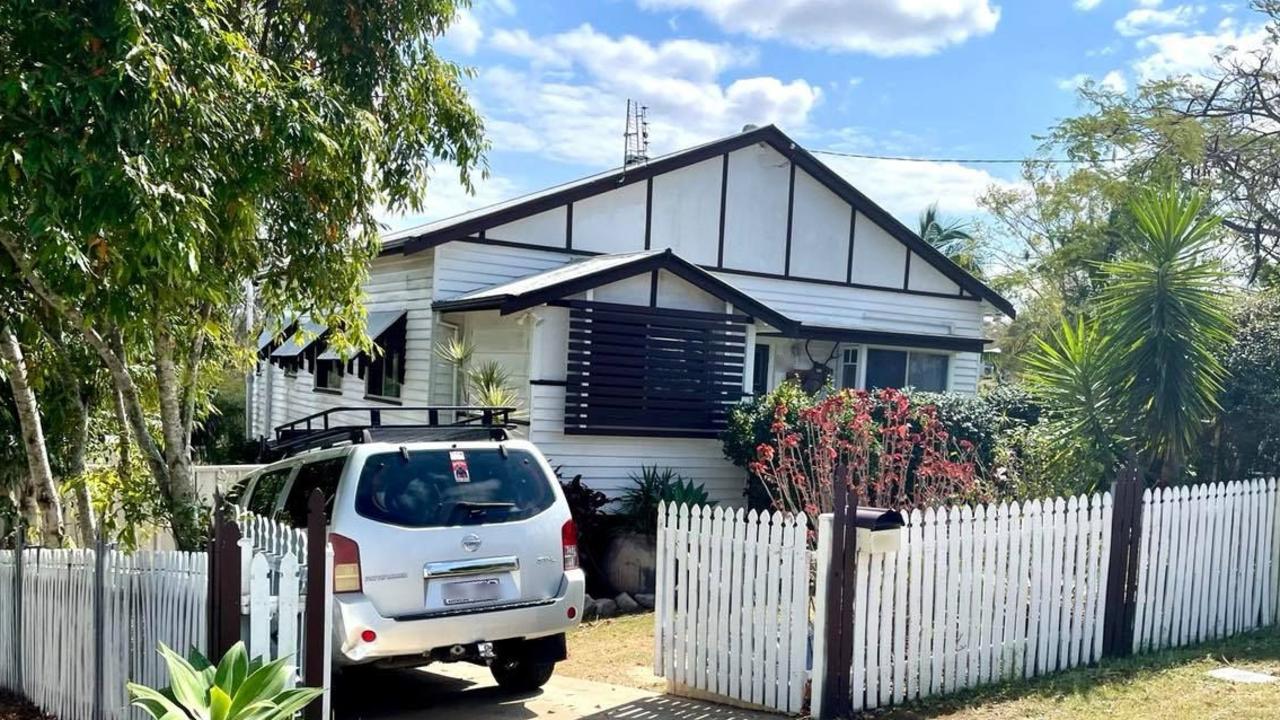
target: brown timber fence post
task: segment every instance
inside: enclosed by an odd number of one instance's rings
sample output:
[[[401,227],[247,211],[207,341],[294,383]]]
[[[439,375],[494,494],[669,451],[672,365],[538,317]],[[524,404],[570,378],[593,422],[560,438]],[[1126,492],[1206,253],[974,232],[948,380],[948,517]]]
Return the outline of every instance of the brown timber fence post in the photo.
[[[1113,511],[1111,526],[1110,555],[1104,597],[1103,657],[1123,657],[1132,654],[1136,608],[1139,551],[1143,518],[1143,479],[1135,460],[1130,458],[1120,471],[1112,487]]]
[[[327,521],[324,509],[326,504],[322,491],[315,489],[308,499],[306,577],[303,646],[303,681],[306,686],[323,689],[327,695],[326,670],[330,662],[329,651],[326,642],[328,635],[328,620],[330,609],[326,598],[328,574],[327,561]],[[305,720],[325,720],[328,706],[327,697],[321,697],[309,704],[304,711]]]
[[[854,603],[857,552],[855,523],[857,498],[849,492],[848,482],[849,470],[845,465],[836,469],[833,487],[834,513],[832,528],[832,551],[828,574],[826,604],[827,612],[824,677],[821,716],[823,720],[847,716],[852,710],[851,685]]]
[[[209,543],[208,642],[209,657],[216,663],[241,638],[241,562],[239,542],[241,538],[239,527],[231,515],[234,511],[220,494],[215,494],[213,514],[213,535]]]

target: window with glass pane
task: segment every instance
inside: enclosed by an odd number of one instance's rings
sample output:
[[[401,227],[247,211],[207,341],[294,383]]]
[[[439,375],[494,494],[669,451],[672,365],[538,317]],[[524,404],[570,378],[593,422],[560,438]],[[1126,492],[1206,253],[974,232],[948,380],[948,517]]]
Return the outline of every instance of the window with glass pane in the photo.
[[[901,388],[905,384],[908,359],[908,353],[904,351],[872,348],[867,350],[867,362],[865,387],[869,389],[882,388]]]
[[[860,348],[856,347],[843,348],[840,377],[840,387],[850,389],[857,388],[858,382],[858,365]]]
[[[916,389],[927,391],[942,392],[947,389],[947,383],[949,356],[938,354],[911,352],[910,354],[907,384]]]
[[[402,317],[375,340],[381,351],[368,365],[366,381],[366,394],[370,396],[390,398],[400,398],[405,372],[405,321]]]
[[[316,360],[315,388],[340,391],[342,384],[342,364],[340,360]]]
[[[753,366],[752,393],[757,396],[767,393],[770,370],[771,346],[766,344],[758,344],[755,348]]]

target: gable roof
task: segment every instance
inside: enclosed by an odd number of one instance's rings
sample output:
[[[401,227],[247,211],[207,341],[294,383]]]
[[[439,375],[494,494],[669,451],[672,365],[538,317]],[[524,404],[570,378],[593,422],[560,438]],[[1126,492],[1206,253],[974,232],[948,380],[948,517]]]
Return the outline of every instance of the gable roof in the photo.
[[[465,294],[456,298],[434,302],[432,308],[439,311],[498,310],[503,314],[516,312],[637,275],[659,271],[670,272],[714,296],[732,304],[740,310],[782,331],[793,331],[798,328],[798,323],[739,290],[698,266],[676,255],[669,249],[600,255],[579,260],[539,273]]]
[[[390,234],[383,238],[382,252],[413,253],[452,241],[467,238],[490,228],[641,181],[758,143],[765,143],[786,157],[831,191],[901,242],[965,291],[988,302],[1012,318],[1016,313],[1011,303],[997,292],[956,264],[798,144],[774,125],[766,125],[656,158],[644,164],[615,169],[514,199]]]

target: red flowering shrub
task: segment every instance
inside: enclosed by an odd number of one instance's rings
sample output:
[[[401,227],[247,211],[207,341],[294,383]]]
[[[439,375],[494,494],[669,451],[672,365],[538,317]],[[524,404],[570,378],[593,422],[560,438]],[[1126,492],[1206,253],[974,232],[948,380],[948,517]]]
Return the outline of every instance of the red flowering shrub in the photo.
[[[932,405],[913,409],[906,395],[892,388],[873,392],[844,390],[800,410],[796,419],[788,420],[789,408],[781,403],[775,409],[771,441],[759,444],[749,470],[763,481],[775,508],[814,515],[833,509],[833,487],[839,466],[848,467],[847,480],[860,505],[907,510],[958,501],[984,499],[973,445],[965,440],[954,442]]]

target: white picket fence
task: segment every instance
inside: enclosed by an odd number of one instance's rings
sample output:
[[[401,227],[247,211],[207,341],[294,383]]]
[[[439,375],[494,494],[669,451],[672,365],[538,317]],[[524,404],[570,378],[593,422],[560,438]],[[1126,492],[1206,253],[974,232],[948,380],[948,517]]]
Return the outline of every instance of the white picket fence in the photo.
[[[664,505],[659,512],[655,641],[655,673],[666,678],[670,693],[710,697],[787,712],[798,712],[802,709],[807,672],[811,558],[807,546],[805,517],[683,505]]]
[[[855,586],[852,691],[853,710],[871,709],[1014,678],[1027,678],[1096,661],[1102,656],[1103,595],[1107,574],[1111,504],[1109,493],[1046,501],[914,511],[907,515],[898,551],[885,553],[858,552]],[[826,567],[830,553],[829,519],[821,523],[818,567]]]
[[[60,720],[94,720],[95,644],[101,635],[104,716],[110,720],[141,720],[146,714],[129,706],[125,683],[131,681],[158,688],[169,685],[166,665],[156,650],[161,641],[185,656],[191,648],[207,652],[208,554],[165,551],[142,551],[131,554],[106,549],[101,576],[104,620],[101,628],[95,627],[95,584],[99,582],[94,549],[23,549],[20,581],[16,551],[0,551],[0,687],[22,694]],[[306,534],[259,516],[240,516],[241,600],[242,632],[251,656],[269,659],[288,656],[300,667],[305,613]],[[326,658],[330,650],[332,596],[326,587],[326,602],[319,621],[324,623]],[[332,551],[328,548],[326,578],[331,577]],[[328,716],[328,696],[326,692],[323,713]]]
[[[851,701],[854,711],[883,707],[996,682],[1037,676],[1099,661],[1103,652],[1104,621],[1119,608],[1106,607],[1113,510],[1109,492],[1086,496],[909,512],[895,552],[870,552],[860,543],[854,576]],[[660,516],[658,546],[658,634],[655,638],[655,670],[666,677],[671,692],[798,713],[806,696],[820,703],[827,635],[826,580],[832,558],[832,517],[819,517],[812,587],[806,518],[684,506],[664,508]],[[1280,491],[1274,479],[1145,491],[1138,551],[1133,651],[1149,652],[1232,635],[1277,624],[1280,615]]]
[[[241,633],[246,639],[250,656],[271,659],[290,657],[299,668],[302,655],[302,635],[307,547],[305,532],[260,515],[242,513],[236,518],[241,534],[242,617],[246,629]],[[290,682],[290,688],[297,683],[296,673]]]
[[[89,720],[93,717],[95,634],[103,633],[104,661],[103,668],[104,716],[111,719],[142,718],[144,713],[129,707],[124,682],[133,681],[157,687],[168,684],[167,673],[155,649],[160,641],[183,653],[192,647],[203,650],[206,638],[207,557],[202,553],[161,552],[128,554],[107,550],[103,567],[104,627],[94,627],[95,551],[30,549],[23,551],[22,588],[18,596],[15,552],[0,552],[0,628],[0,686],[25,695],[41,708],[63,720]],[[20,601],[22,612],[21,633],[14,637],[14,611]]]
[[[1143,494],[1144,516],[1141,538],[1137,612],[1135,621],[1134,652],[1147,652],[1228,636],[1274,624],[1276,617],[1277,586],[1280,579],[1280,532],[1275,528],[1278,496],[1275,479],[1148,490]]]

